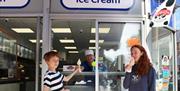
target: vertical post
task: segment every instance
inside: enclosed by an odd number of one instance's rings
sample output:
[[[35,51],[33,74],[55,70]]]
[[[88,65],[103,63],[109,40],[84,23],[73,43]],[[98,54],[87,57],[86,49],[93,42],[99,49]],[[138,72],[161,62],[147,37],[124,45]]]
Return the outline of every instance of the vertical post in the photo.
[[[173,46],[174,50],[174,71],[173,75],[174,73],[173,77],[176,78],[172,80],[174,80],[174,82],[173,85],[174,83],[173,87],[174,91],[178,91],[178,76],[177,72],[178,68],[177,70],[178,67],[177,60],[178,62],[177,57],[177,39],[176,35],[177,37],[176,32],[177,34],[176,29],[177,31],[176,26],[176,17],[173,15],[172,14],[174,23],[173,25],[175,26],[173,26],[175,30],[175,32],[173,32],[173,38],[174,42],[173,40],[174,44],[174,48]]]
[[[36,64],[35,69],[36,67],[35,81],[35,91],[38,91],[39,83],[39,60],[40,56],[39,56],[40,42],[40,32],[42,28],[41,27],[41,18],[39,17],[37,17],[37,23],[36,36],[36,41],[37,39],[36,46]]]
[[[177,60],[178,62],[177,57],[178,57],[177,52],[177,34],[176,30],[177,32],[176,25],[177,24],[176,21],[177,20],[174,14],[173,15],[174,19],[174,23],[175,33],[174,38],[175,36],[175,48],[174,46],[175,51],[175,55],[176,59],[175,57],[175,62],[176,66],[175,64],[176,69],[175,67],[176,73],[175,71],[176,80],[175,84],[176,88],[175,86],[176,90],[174,91],[178,91],[178,64]]]
[[[174,83],[173,87],[173,91],[178,91],[178,82],[177,69],[178,71],[177,66],[177,47],[176,43],[177,45],[176,38],[176,32],[173,33],[173,38],[174,42],[173,40],[174,44],[173,42],[174,46],[173,48],[174,52],[174,61],[173,65],[174,63],[173,67],[174,65],[173,69],[174,67],[173,71],[174,69],[173,74],[174,74],[173,77],[174,77],[173,82],[174,82],[173,85]]]
[[[43,40],[42,45],[42,67],[41,72],[42,70],[41,75],[41,91],[43,91],[43,77],[47,69],[47,66],[44,60],[43,59],[43,55],[47,52],[51,50],[51,36],[50,25],[49,12],[50,4],[50,0],[43,0],[43,25],[42,38],[42,42]]]
[[[98,27],[98,23],[97,19],[95,24],[96,28],[96,32],[95,35],[96,42],[95,47],[96,45],[96,52],[95,56],[96,60],[95,58],[96,63],[95,76],[95,91],[99,91],[99,74],[98,67],[99,53],[99,30],[98,32],[99,28],[98,30],[99,25]]]

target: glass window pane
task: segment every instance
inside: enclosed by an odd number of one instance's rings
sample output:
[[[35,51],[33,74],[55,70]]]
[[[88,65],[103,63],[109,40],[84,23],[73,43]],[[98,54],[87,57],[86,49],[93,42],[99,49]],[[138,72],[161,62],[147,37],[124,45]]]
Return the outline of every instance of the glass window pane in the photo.
[[[12,18],[8,17],[9,18],[0,18],[0,63],[0,83],[3,84],[4,88],[3,86],[4,89],[9,89],[9,87],[13,87],[10,89],[14,89],[16,91],[24,91],[28,89],[29,90],[34,91],[35,89],[35,56],[31,57],[32,58],[28,57],[34,55],[36,50],[36,43],[34,42],[35,43],[30,42],[31,39],[36,40],[36,36],[37,22],[36,18],[19,18],[21,17],[15,18],[16,17]],[[6,83],[11,83],[16,84],[16,86],[12,86],[12,84],[8,84]],[[30,50],[32,54],[30,54],[26,51]]]
[[[156,84],[156,89],[159,91],[173,91],[173,81],[174,75],[173,71],[174,63],[174,51],[173,45],[174,47],[173,39],[173,35],[171,31],[167,29],[163,28],[153,28],[149,35],[148,36],[148,45],[151,51],[151,55],[152,61],[157,72],[158,77],[157,80]]]
[[[99,73],[100,71],[99,78],[99,82],[100,88],[99,86],[100,91],[123,91],[125,90],[122,85],[123,77],[125,73],[124,72],[124,65],[128,63],[128,60],[130,56],[130,52],[129,49],[132,45],[137,44],[141,44],[141,40],[140,31],[141,30],[140,23],[135,23],[122,22],[118,23],[99,23],[99,65]],[[104,31],[105,31],[108,30],[108,32],[104,33],[101,32]]]
[[[75,75],[69,82],[64,84],[65,86],[65,88],[67,88],[73,91],[94,91],[95,89],[95,77],[94,68],[91,64],[95,61],[94,60],[95,51],[93,50],[90,51],[89,49],[93,48],[94,50],[95,46],[95,40],[94,42],[95,37],[95,33],[92,33],[91,30],[95,28],[95,21],[89,20],[53,20],[52,23],[52,30],[53,34],[52,45],[53,50],[57,50],[61,55],[61,57],[59,65],[57,69],[59,71],[63,74],[67,76],[68,75],[74,71],[75,65],[76,67],[79,59],[81,62],[80,66],[84,67],[84,71],[83,69],[82,73]]]

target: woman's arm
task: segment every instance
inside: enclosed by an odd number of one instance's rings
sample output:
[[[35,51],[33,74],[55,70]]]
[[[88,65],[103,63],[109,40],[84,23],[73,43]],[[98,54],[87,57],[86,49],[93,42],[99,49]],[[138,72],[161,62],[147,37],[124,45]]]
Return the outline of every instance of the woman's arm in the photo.
[[[126,89],[128,89],[130,85],[131,79],[131,73],[127,72],[126,72],[124,81],[123,82],[123,87]]]
[[[130,85],[131,79],[131,74],[132,66],[130,65],[126,65],[125,70],[126,71],[125,78],[123,82],[123,87],[126,89],[128,89]]]
[[[156,91],[156,72],[154,68],[151,68],[148,79],[148,83],[149,91]]]

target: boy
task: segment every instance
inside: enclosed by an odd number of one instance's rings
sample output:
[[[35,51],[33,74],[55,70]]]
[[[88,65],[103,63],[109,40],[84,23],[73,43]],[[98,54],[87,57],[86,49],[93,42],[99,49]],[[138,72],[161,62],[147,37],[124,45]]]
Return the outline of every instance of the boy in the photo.
[[[45,61],[48,66],[48,70],[44,76],[43,91],[71,91],[68,89],[64,89],[63,86],[63,81],[67,81],[66,82],[70,80],[76,73],[80,71],[80,68],[76,69],[73,73],[68,76],[64,76],[64,75],[57,71],[56,70],[57,66],[58,68],[60,56],[58,52],[52,51],[45,53],[44,57]]]

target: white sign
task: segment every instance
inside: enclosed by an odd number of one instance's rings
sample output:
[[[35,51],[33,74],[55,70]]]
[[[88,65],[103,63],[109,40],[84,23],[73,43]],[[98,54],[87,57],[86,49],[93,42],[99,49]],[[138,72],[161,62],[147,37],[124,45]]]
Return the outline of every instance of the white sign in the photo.
[[[170,20],[173,12],[174,7],[176,3],[176,0],[164,0],[157,8],[154,12],[154,13],[151,20],[150,27],[161,27],[168,26],[170,24]]]
[[[30,1],[31,0],[0,0],[0,8],[21,8],[26,6]]]
[[[78,9],[82,10],[80,9],[87,10],[127,10],[131,8],[134,4],[134,0],[60,0],[61,3],[65,8],[70,9]]]

